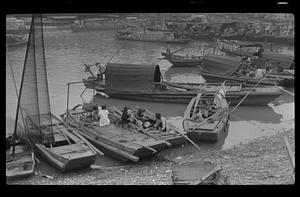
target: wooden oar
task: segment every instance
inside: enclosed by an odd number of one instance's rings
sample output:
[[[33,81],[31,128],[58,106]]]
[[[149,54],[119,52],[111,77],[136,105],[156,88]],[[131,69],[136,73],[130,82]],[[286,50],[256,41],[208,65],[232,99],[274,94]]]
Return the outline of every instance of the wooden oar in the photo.
[[[260,82],[264,80],[267,76],[266,74],[265,76],[260,79],[255,86],[252,87],[252,88],[244,97],[234,108],[235,109],[231,110],[230,114],[231,113],[233,113],[237,108],[247,97],[258,85]]]
[[[215,117],[217,113],[214,114],[208,118],[204,120],[204,121],[197,125],[196,126],[195,128],[192,129],[197,129],[198,128],[208,121],[210,119],[215,118]],[[219,114],[217,115],[220,115],[216,117],[216,119],[221,118],[219,117],[223,116],[224,111],[223,111]]]
[[[194,108],[192,116],[193,118],[196,111],[197,106],[201,97],[202,93],[198,93],[194,104]],[[200,110],[200,109],[199,108],[199,110]]]
[[[291,164],[293,168],[294,171],[295,168],[295,157],[294,153],[293,153],[287,138],[286,135],[284,138],[285,142],[289,157]]]
[[[199,146],[196,144],[189,138],[181,132],[180,133],[180,129],[175,126],[171,124],[169,124],[169,127],[173,127],[171,128],[178,133],[186,139],[199,150],[201,150]]]

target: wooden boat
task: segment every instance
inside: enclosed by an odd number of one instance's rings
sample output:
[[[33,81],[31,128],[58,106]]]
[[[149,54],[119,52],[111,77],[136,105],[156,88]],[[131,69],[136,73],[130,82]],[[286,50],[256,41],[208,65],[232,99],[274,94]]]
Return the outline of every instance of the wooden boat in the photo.
[[[19,143],[15,145],[15,152],[13,157],[11,153],[12,151],[12,146],[7,150],[6,151],[6,179],[8,180],[12,180],[12,179],[28,177],[33,174],[35,165],[34,154],[30,147],[24,143]]]
[[[96,77],[92,77],[83,80],[84,85],[88,88],[103,92],[113,98],[117,98],[139,100],[158,102],[189,103],[192,97],[194,97],[200,92],[206,92],[203,98],[208,98],[213,97],[217,88],[222,83],[207,83],[203,84],[191,83],[186,84],[184,83],[173,83],[161,82],[161,75],[159,66],[151,65],[118,64],[113,63],[109,63],[106,68],[105,73],[105,82]],[[246,99],[242,103],[242,105],[265,105],[281,95],[282,93],[280,90],[274,87],[259,86],[255,87],[251,85],[235,83],[226,83],[225,87],[227,91],[226,98],[232,105],[239,103],[242,98],[250,91],[251,91]]]
[[[146,31],[120,31],[116,33],[115,38],[119,39],[135,41],[152,42],[174,43],[181,44],[185,44],[189,42],[190,40],[189,38],[181,37],[176,37],[174,33],[175,32],[161,31],[150,31],[144,30]]]
[[[76,169],[89,167],[96,160],[96,153],[88,143],[78,134],[73,130],[69,130],[64,123],[52,114],[51,111],[48,88],[46,67],[44,49],[43,33],[42,18],[41,13],[37,15],[33,14],[25,60],[20,89],[18,94],[20,98],[18,101],[16,120],[24,123],[24,131],[21,136],[33,146],[34,150],[47,160],[47,161],[60,170],[64,172]]]
[[[220,98],[216,95],[215,97],[221,100],[220,101],[221,105],[216,107],[209,110],[212,113],[206,117],[202,117],[201,120],[194,119],[195,115],[203,112],[202,104],[201,102],[203,101],[201,92],[196,97],[192,98],[186,109],[184,113],[183,127],[187,134],[189,138],[195,141],[202,141],[217,142],[226,132],[228,128],[229,124],[228,120],[229,118],[229,114],[227,102],[225,98]],[[212,106],[213,100],[207,105]]]
[[[174,185],[230,185],[230,182],[229,177],[225,176],[221,173],[223,167],[219,166],[215,167],[214,166],[211,162],[190,161],[192,162],[190,162],[175,164],[172,167],[172,174],[171,178]]]
[[[225,57],[214,55],[211,55],[203,57],[203,61],[202,65],[203,69],[199,72],[204,79],[208,82],[221,82],[225,81],[230,82],[235,82],[251,84],[256,84],[260,81],[260,85],[278,85],[282,86],[286,85],[293,84],[292,78],[284,78],[276,76],[269,75],[261,81],[261,78],[257,78],[254,76],[247,76],[243,74],[238,73],[237,71],[241,66],[242,61],[239,61],[239,58],[229,57]]]
[[[28,177],[33,174],[35,165],[34,154],[30,146],[25,141],[21,141],[20,138],[13,139],[14,134],[9,131],[13,131],[12,123],[13,125],[15,120],[9,121],[6,118],[6,135],[6,180],[10,180],[18,178],[23,178]],[[20,128],[21,124],[17,126]]]
[[[129,126],[133,129],[135,129],[146,135],[155,139],[161,140],[165,141],[168,146],[171,147],[177,146],[183,144],[187,141],[185,137],[180,134],[172,128],[170,130],[169,128],[164,131],[158,130],[152,127],[148,127],[147,129],[143,129],[139,128],[138,127],[137,125],[133,123],[129,123]],[[146,116],[147,120],[145,120],[149,122],[153,125],[155,122],[155,115],[150,111],[146,109]],[[115,108],[116,109],[111,108],[112,111],[117,119],[117,121],[121,121],[121,119],[122,111]],[[140,106],[135,106],[133,107],[129,107],[128,109],[132,110],[135,114],[139,107]]]
[[[103,30],[112,30],[117,29],[117,21],[115,20],[103,18],[94,18],[92,19],[85,19],[80,21],[74,22],[76,23],[71,26],[71,30],[74,32],[84,31]]]
[[[99,124],[92,124],[92,118],[87,116],[91,113],[89,111],[84,109],[81,104],[76,106],[66,114],[64,115],[63,120],[69,125],[73,127],[78,128],[78,132],[88,140],[99,149],[104,152],[105,155],[112,157],[125,162],[126,161],[138,162],[139,160],[143,158],[152,156],[160,151],[166,147],[165,141],[155,139],[151,137],[145,135],[138,132],[133,129],[126,129],[116,125],[116,119],[114,115],[115,107],[110,107],[109,109],[110,113],[109,117],[111,121],[111,124],[107,126],[101,126],[101,128]]]
[[[52,114],[51,113],[52,119],[52,126],[54,137],[54,143],[48,145],[39,143],[33,143],[34,150],[40,155],[45,158],[48,162],[63,172],[65,172],[77,169],[87,168],[95,162],[97,153],[90,146],[76,131],[69,129],[62,121]],[[48,129],[47,120],[44,125],[43,121],[40,125],[43,129]]]
[[[200,56],[187,56],[175,55],[169,51],[167,49],[167,52],[162,52],[161,55],[166,59],[174,66],[185,66],[183,67],[190,66],[200,66],[202,61],[202,57]]]
[[[8,47],[12,47],[17,46],[26,45],[28,40],[28,36],[24,35],[17,35],[9,34],[7,35],[6,36],[6,43]]]

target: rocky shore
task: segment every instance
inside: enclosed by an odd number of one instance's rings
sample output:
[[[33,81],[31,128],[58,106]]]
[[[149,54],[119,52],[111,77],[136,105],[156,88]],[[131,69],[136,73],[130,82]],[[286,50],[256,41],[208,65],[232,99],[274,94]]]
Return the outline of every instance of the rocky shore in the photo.
[[[245,144],[240,144],[225,150],[218,150],[206,152],[197,152],[192,155],[172,156],[167,156],[161,153],[150,160],[144,161],[139,164],[119,167],[106,167],[92,166],[92,168],[75,172],[54,176],[43,175],[37,171],[34,175],[27,179],[11,181],[6,184],[20,185],[167,185],[172,184],[171,175],[172,171],[171,167],[174,162],[179,162],[203,160],[212,162],[216,166],[221,165],[223,169],[222,173],[229,176],[231,184],[236,185],[251,185],[286,184],[293,184],[292,177],[293,172],[284,141],[284,136],[287,136],[293,151],[295,146],[295,129],[276,133],[275,135],[255,139]]]

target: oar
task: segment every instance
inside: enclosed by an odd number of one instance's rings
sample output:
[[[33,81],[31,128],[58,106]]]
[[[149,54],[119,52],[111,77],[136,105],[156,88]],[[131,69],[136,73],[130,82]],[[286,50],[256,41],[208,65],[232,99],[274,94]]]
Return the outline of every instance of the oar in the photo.
[[[244,97],[234,108],[233,111],[232,109],[230,113],[234,113],[232,112],[235,111],[237,108],[246,98],[258,85],[260,82],[264,80],[267,76],[267,74],[259,80],[256,85],[252,87],[252,88]]]
[[[197,103],[198,104],[201,97],[202,93],[198,93],[194,104],[194,108],[192,116],[193,117],[195,113],[197,107]],[[200,110],[200,109],[199,108],[199,110]]]
[[[195,127],[194,129],[198,128],[208,121],[210,119],[215,118],[215,117],[217,113],[214,114],[208,118],[206,119]],[[216,119],[217,119],[223,115],[224,111],[222,111]]]
[[[287,138],[286,135],[284,138],[285,142],[289,157],[290,161],[292,165],[293,169],[295,169],[295,158],[294,153],[293,153]]]
[[[189,138],[178,130],[181,130],[175,126],[171,124],[169,124],[169,128],[170,127],[175,131],[185,138],[186,139],[192,144],[199,150],[201,150],[199,146],[196,144]]]
[[[274,87],[275,87],[293,96],[294,96],[294,93],[293,93],[289,91],[284,89],[284,88],[274,85]]]

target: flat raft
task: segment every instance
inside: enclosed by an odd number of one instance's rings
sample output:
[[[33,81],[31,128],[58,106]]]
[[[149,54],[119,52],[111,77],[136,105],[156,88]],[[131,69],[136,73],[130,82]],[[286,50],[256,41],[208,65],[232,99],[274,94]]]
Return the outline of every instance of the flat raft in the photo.
[[[173,129],[168,129],[165,131],[158,130],[152,127],[145,129],[139,129],[136,124],[135,126],[133,123],[129,123],[129,126],[139,131],[144,134],[149,136],[155,139],[161,140],[165,141],[168,146],[171,147],[178,146],[183,144],[187,141],[185,137],[184,137],[172,128]],[[110,108],[112,113],[114,113],[116,118],[117,118],[117,122],[121,120],[122,111],[119,110],[115,108]],[[155,118],[154,114],[150,111],[146,109],[146,115],[147,121],[151,122],[155,122]],[[132,107],[129,107],[130,110],[133,110],[134,114],[136,112],[139,107],[140,106],[136,106]]]
[[[99,149],[106,155],[117,159],[125,162],[127,161],[138,162],[142,158],[153,156],[155,154],[166,147],[165,142],[161,140],[157,140],[145,135],[140,133],[133,129],[126,129],[121,127],[114,124],[114,119],[110,113],[109,117],[111,121],[111,125],[99,127],[101,125],[91,125],[92,121],[88,114],[90,113],[82,108],[78,108],[81,104],[75,107],[66,114],[63,119],[68,124],[73,127],[78,128],[78,132]],[[112,111],[110,107],[108,111]]]

